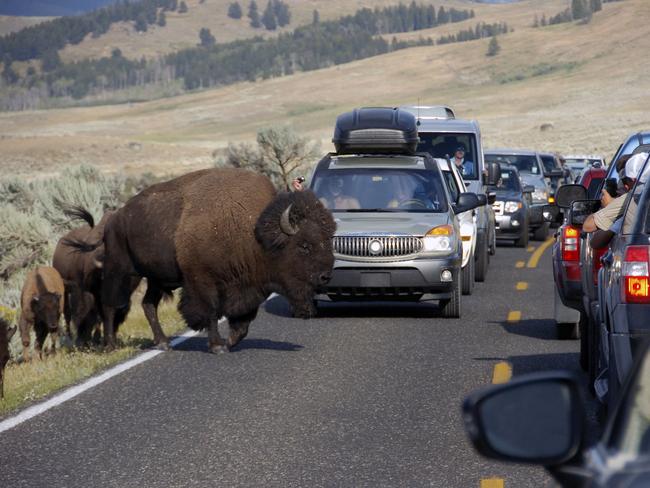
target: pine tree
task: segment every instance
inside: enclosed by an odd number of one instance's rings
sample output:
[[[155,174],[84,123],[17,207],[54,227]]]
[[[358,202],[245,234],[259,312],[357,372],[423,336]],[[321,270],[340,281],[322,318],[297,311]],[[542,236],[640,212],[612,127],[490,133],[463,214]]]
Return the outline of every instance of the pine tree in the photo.
[[[135,22],[135,30],[138,32],[146,32],[148,29],[147,20],[146,22],[146,17],[141,13],[137,18]]]
[[[600,0],[591,0],[590,4],[592,13],[593,12],[596,12],[602,10],[602,1]]]
[[[231,18],[236,19],[240,19],[242,16],[242,9],[239,3],[239,2],[236,1],[229,4],[228,12],[228,16]]]
[[[499,52],[501,48],[500,47],[496,35],[493,35],[490,41],[488,46],[488,50],[486,54],[488,56],[496,56]]]
[[[3,71],[2,71],[1,75],[4,80],[7,84],[13,84],[17,82],[19,78],[18,74],[13,70],[11,58],[9,56],[5,56],[4,65]]]
[[[51,48],[44,52],[42,58],[42,70],[46,72],[50,72],[61,66],[62,63],[57,50],[55,48]]]
[[[315,9],[313,12],[312,20],[312,24],[318,24],[320,21],[320,15],[318,11],[318,10]]]
[[[158,26],[163,27],[166,25],[166,17],[164,11],[161,11],[158,18],[158,23],[157,21]]]
[[[206,28],[201,28],[199,34],[200,43],[199,45],[203,47],[210,47],[216,44],[216,38],[211,34],[210,29]]]
[[[575,20],[581,19],[589,14],[589,9],[586,4],[584,0],[572,0],[571,5],[571,10],[572,18]]]
[[[257,4],[255,0],[251,0],[249,7],[248,16],[250,20],[250,26],[254,28],[260,28],[261,26],[259,12]]]
[[[543,14],[541,18],[540,25],[542,26],[546,26],[547,24],[547,20],[545,14]]]
[[[291,15],[290,10],[288,4],[281,0],[272,0],[273,4],[273,9],[277,23],[278,27],[283,27],[289,24],[291,19]]]
[[[266,7],[261,19],[262,24],[264,25],[267,30],[275,30],[277,27],[277,23],[275,14],[273,6],[271,0],[269,0]]]
[[[178,13],[186,13],[188,12],[188,8],[185,2],[186,1],[181,1],[180,4],[178,11]]]

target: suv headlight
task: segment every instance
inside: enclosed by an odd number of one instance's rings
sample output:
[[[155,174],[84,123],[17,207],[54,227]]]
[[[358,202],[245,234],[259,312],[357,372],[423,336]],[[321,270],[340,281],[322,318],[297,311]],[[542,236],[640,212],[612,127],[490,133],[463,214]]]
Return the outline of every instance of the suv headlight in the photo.
[[[548,198],[548,192],[544,189],[535,189],[532,195],[533,200],[544,201],[546,202]]]
[[[504,209],[506,213],[513,213],[520,209],[523,206],[521,202],[515,201],[507,201],[505,204]]]
[[[441,225],[443,226],[438,226],[429,230],[423,239],[423,249],[425,252],[448,251],[453,250],[454,232],[452,225]]]

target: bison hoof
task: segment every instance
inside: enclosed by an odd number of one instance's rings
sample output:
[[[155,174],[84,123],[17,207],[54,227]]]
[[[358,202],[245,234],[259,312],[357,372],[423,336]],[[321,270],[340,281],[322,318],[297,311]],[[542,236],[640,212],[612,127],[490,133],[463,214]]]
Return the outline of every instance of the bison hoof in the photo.
[[[154,345],[154,349],[163,351],[167,351],[171,350],[171,347],[167,341],[163,341]]]
[[[309,319],[315,317],[318,311],[314,308],[304,308],[302,309],[294,309],[293,313],[293,317],[296,318]]]
[[[210,346],[209,351],[210,353],[217,354],[221,354],[229,352],[229,349],[227,345],[212,345],[214,346]]]

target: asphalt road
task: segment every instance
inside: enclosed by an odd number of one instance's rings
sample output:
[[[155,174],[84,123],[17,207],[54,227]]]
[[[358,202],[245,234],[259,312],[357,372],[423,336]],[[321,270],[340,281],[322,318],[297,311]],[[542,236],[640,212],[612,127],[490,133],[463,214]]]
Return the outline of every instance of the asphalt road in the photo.
[[[517,261],[529,262],[532,251],[501,246],[491,263],[487,283],[478,284],[472,297],[463,297],[462,320],[438,319],[436,304],[325,304],[321,318],[306,321],[290,318],[287,305],[281,297],[270,300],[251,327],[250,335],[237,350],[225,355],[208,354],[204,336],[190,339],[171,352],[162,354],[0,435],[0,487],[187,487],[223,486],[477,487],[486,478],[501,478],[507,488],[554,486],[543,469],[494,463],[479,457],[468,444],[461,422],[460,407],[464,394],[491,383],[496,363],[507,361],[515,374],[562,368],[578,371],[578,341],[556,341],[553,328],[553,288],[549,248],[536,268],[516,268]],[[507,318],[511,312],[521,311],[520,321],[508,323]],[[518,282],[527,283],[527,290],[516,290]]]

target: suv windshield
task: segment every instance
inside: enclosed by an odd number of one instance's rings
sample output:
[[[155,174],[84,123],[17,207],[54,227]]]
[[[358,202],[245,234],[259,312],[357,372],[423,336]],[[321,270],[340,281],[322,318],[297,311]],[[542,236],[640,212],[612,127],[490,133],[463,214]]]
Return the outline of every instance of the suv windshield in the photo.
[[[514,166],[518,169],[520,173],[537,174],[540,172],[536,155],[514,155],[486,154],[485,157],[486,163],[496,162],[502,164],[509,164]]]
[[[314,175],[312,189],[326,207],[334,212],[414,212],[440,213],[448,211],[447,198],[439,172],[434,170],[386,168],[349,168],[320,171]]]
[[[462,176],[466,180],[477,180],[478,176],[476,138],[474,134],[464,133],[435,133],[419,132],[420,141],[417,150],[421,152],[426,152],[437,158],[445,158],[454,161],[455,157],[460,157],[456,163]]]
[[[555,158],[551,155],[540,155],[542,162],[543,163],[545,172],[550,172],[559,169],[556,165]]]
[[[508,191],[519,192],[521,191],[521,187],[517,173],[513,170],[506,169],[501,171],[500,177],[498,182],[494,189],[502,191]]]

